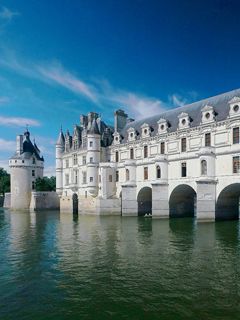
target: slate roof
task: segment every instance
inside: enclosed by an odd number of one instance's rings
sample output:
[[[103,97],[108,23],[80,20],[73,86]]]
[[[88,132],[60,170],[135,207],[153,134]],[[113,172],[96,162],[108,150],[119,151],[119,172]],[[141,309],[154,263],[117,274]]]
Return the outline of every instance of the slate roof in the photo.
[[[16,154],[10,159],[28,159],[33,155],[35,155],[36,159],[39,160],[44,161],[43,157],[40,156],[40,151],[36,144],[34,143],[33,145],[30,139],[30,135],[29,131],[26,131],[24,134],[23,148],[23,152],[20,155]]]
[[[216,114],[215,121],[221,121],[227,118],[229,114],[229,102],[234,96],[240,97],[240,88],[232,91],[225,93],[212,97],[195,102],[178,108],[172,109],[162,113],[146,118],[139,120],[134,121],[127,124],[120,133],[123,137],[122,142],[126,142],[128,138],[127,130],[132,126],[137,132],[141,133],[141,126],[145,123],[149,124],[152,129],[151,136],[155,136],[158,131],[158,126],[157,121],[161,118],[165,119],[169,124],[169,128],[168,132],[175,132],[178,128],[178,117],[182,112],[186,113],[190,116],[191,120],[190,127],[196,127],[200,125],[202,116],[201,110],[204,106],[209,105],[213,107]],[[137,135],[137,139],[141,139],[141,135]]]

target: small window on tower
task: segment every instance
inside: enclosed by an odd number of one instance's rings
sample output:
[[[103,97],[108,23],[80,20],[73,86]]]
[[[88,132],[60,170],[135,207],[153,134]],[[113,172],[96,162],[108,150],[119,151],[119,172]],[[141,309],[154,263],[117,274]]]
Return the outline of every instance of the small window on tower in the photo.
[[[34,164],[36,164],[36,159],[34,157],[32,160],[33,165]]]
[[[90,147],[93,147],[93,141],[90,141],[89,144]]]
[[[35,170],[32,170],[32,177],[35,177]]]
[[[32,190],[35,190],[35,181],[32,181]]]
[[[119,171],[116,171],[116,182],[120,181],[119,180]]]
[[[89,181],[92,182],[93,182],[93,177],[90,177]]]

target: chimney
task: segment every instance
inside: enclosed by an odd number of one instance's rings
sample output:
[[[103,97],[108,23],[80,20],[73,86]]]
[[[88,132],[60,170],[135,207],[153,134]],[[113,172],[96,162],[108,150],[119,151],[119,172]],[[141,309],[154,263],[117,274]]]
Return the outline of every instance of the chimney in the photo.
[[[114,116],[114,131],[116,132],[120,132],[125,126],[126,125],[128,116],[123,110],[119,109],[115,111]]]
[[[16,152],[19,156],[23,151],[23,135],[18,135],[16,139]]]

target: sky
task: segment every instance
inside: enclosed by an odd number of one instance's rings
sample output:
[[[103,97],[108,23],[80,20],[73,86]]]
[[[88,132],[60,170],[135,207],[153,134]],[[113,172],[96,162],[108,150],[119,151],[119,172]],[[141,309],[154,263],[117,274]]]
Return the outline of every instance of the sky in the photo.
[[[80,115],[93,111],[100,113],[106,123],[113,124],[113,114],[115,109],[122,108],[133,118],[138,119],[160,113],[163,111],[238,88],[240,69],[239,57],[240,47],[240,27],[239,18],[240,2],[236,0],[210,0],[206,1],[180,0],[84,0],[0,0],[0,167],[7,168],[8,158],[14,153],[16,136],[23,133],[28,123],[31,137],[35,139],[45,159],[45,175],[53,175],[55,168],[55,143],[61,126],[72,131],[74,124],[78,124]]]

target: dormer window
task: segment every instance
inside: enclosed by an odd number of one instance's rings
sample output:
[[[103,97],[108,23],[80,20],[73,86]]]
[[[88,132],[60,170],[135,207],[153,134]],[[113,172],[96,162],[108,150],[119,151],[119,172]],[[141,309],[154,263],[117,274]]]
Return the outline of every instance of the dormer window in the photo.
[[[230,118],[231,117],[238,116],[240,115],[240,97],[235,97],[233,98],[229,101],[230,108],[229,113]]]
[[[191,127],[190,126],[190,118],[188,114],[183,112],[178,116],[179,120],[179,126],[178,124],[179,129],[183,129]]]
[[[161,118],[157,123],[158,123],[158,132],[159,134],[164,133],[166,133],[168,129],[168,123],[165,119]]]
[[[134,141],[136,138],[136,133],[134,128],[132,127],[131,127],[127,130],[128,134],[128,141]]]
[[[145,138],[150,136],[150,128],[148,124],[146,123],[145,123],[141,126],[142,132],[142,137]]]
[[[113,136],[114,138],[114,144],[120,144],[121,140],[121,137],[119,133],[118,132],[114,132]]]
[[[202,123],[208,123],[214,121],[215,121],[215,114],[214,109],[213,107],[209,105],[205,105],[201,110],[202,114]]]

